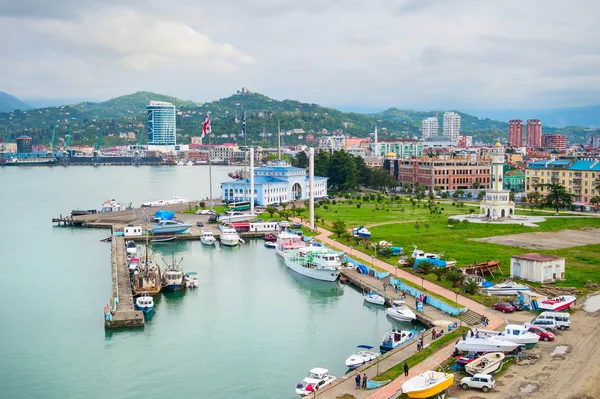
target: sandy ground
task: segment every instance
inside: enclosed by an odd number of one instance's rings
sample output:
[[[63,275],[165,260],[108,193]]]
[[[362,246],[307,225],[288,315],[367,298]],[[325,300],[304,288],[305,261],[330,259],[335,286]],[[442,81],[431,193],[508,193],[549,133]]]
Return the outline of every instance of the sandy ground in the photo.
[[[554,342],[539,342],[534,349],[527,351],[542,356],[533,365],[517,365],[513,364],[502,374],[497,378],[497,386],[495,390],[486,394],[478,390],[463,391],[456,385],[452,390],[449,396],[458,398],[481,399],[521,399],[530,398],[583,399],[600,398],[600,340],[599,336],[600,328],[600,310],[590,314],[580,310],[572,314],[572,325],[570,330],[558,332]],[[524,312],[520,312],[508,317],[510,321],[518,321],[531,316]],[[463,377],[456,376],[457,381]]]
[[[472,240],[483,242],[489,242],[498,244],[514,246],[531,249],[556,249],[595,244],[600,244],[600,229],[591,229],[571,230],[563,230],[556,232],[550,232],[528,233],[489,237],[474,239]]]

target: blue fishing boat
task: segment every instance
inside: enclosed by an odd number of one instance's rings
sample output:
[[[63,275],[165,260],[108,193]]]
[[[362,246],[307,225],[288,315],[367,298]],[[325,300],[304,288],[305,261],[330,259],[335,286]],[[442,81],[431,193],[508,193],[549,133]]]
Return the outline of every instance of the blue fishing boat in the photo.
[[[140,296],[136,299],[135,307],[145,313],[148,313],[154,310],[154,304],[153,299],[149,294],[145,292]]]
[[[158,234],[169,234],[186,233],[191,228],[192,224],[187,224],[177,220],[161,220],[157,223],[152,225],[150,229],[153,235]]]
[[[179,266],[183,258],[178,262],[176,262],[173,253],[172,257],[172,261],[170,265],[165,262],[166,268],[162,276],[162,290],[165,292],[173,292],[181,290],[186,288],[186,280],[184,270]]]

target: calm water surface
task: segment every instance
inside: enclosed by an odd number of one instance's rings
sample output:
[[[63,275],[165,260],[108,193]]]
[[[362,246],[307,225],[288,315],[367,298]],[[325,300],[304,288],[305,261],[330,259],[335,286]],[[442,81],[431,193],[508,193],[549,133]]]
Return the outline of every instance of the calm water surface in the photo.
[[[3,214],[0,242],[2,265],[0,299],[3,309],[0,324],[0,387],[5,398],[147,398],[151,397],[254,398],[295,398],[294,387],[312,367],[325,366],[337,377],[345,372],[344,362],[358,344],[379,345],[384,332],[393,325],[381,310],[364,304],[360,293],[347,286],[311,280],[289,271],[274,252],[263,247],[262,241],[255,240],[240,248],[208,248],[195,241],[156,245],[157,258],[183,257],[184,270],[199,272],[199,290],[160,296],[153,316],[144,329],[106,332],[103,326],[103,307],[110,297],[110,244],[100,243],[108,231],[51,227],[51,218],[75,209],[98,208],[108,195],[118,201],[138,205],[142,202],[179,196],[190,199],[206,198],[208,194],[208,167],[98,167],[0,168],[1,203]],[[219,196],[219,182],[227,179],[227,167],[213,167],[213,196]]]

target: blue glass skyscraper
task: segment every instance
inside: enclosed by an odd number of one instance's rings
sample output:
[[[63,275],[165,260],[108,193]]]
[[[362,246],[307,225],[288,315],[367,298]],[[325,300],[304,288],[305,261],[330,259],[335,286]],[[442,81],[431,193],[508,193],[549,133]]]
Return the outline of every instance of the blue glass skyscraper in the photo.
[[[176,145],[176,113],[175,106],[169,102],[151,101],[147,107],[148,121],[148,145]]]

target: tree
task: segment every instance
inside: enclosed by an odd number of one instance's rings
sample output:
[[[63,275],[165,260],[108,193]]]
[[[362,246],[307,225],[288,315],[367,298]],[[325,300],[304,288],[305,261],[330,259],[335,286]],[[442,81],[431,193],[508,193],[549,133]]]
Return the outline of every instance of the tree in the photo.
[[[594,205],[595,212],[598,212],[598,208],[600,207],[600,196],[598,195],[597,195],[592,198],[591,197],[590,204],[593,205]]]
[[[416,232],[420,233],[420,230],[421,226],[418,220],[414,225],[414,228],[418,231]]]
[[[389,246],[382,249],[382,251],[383,255],[387,258],[390,258],[392,255],[393,250],[392,252],[391,246],[390,248]]]
[[[476,181],[474,181],[471,186],[472,186],[473,189],[478,189],[480,186],[480,182]]]
[[[428,223],[424,223],[423,226],[424,228],[425,226],[427,233],[430,226]]]
[[[425,260],[420,262],[419,261],[418,266],[419,270],[425,275],[426,275],[430,274],[435,266],[428,260]]]
[[[453,287],[459,287],[464,278],[464,276],[463,272],[457,269],[451,269],[446,272],[445,278],[451,282]]]
[[[547,188],[548,192],[544,200],[544,204],[551,208],[555,208],[557,215],[560,208],[566,208],[570,206],[573,202],[573,195],[569,193],[565,187],[559,184],[552,183],[542,185]]]
[[[441,281],[443,276],[446,274],[447,269],[443,267],[434,267],[432,271],[435,276],[436,274],[437,280],[437,281]]]
[[[486,195],[486,191],[484,190],[480,190],[477,196],[478,201],[479,200],[483,200],[484,199]]]
[[[402,214],[403,217],[405,212],[406,212],[406,209],[403,205],[400,209],[400,211]]]
[[[420,200],[424,199],[425,195],[425,191],[426,191],[424,186],[420,184],[417,184],[414,191],[415,191],[415,195],[416,199],[420,201]]]
[[[272,218],[275,213],[277,213],[277,208],[276,208],[273,206],[270,205],[266,207],[265,212],[269,213],[270,217]]]
[[[283,209],[286,209],[288,205],[288,203],[284,202],[283,202],[280,204]]]
[[[472,279],[469,279],[462,282],[462,290],[467,293],[473,295],[478,293],[480,288],[478,282]]]
[[[287,210],[283,209],[284,210],[280,210],[278,213],[280,217],[286,220],[290,220],[289,219],[291,212]]]
[[[317,152],[315,156],[314,167],[314,172],[316,176],[328,176],[330,157],[329,153],[321,150]]]
[[[472,195],[473,196],[471,192],[468,192],[467,194],[467,198],[470,199],[472,199]]]
[[[299,168],[304,168],[308,167],[308,158],[305,152],[303,151],[299,151],[293,160],[294,166],[298,167]]]
[[[342,220],[336,220],[338,221],[334,221],[332,227],[333,232],[336,233],[338,238],[344,233],[346,232],[346,222]]]

